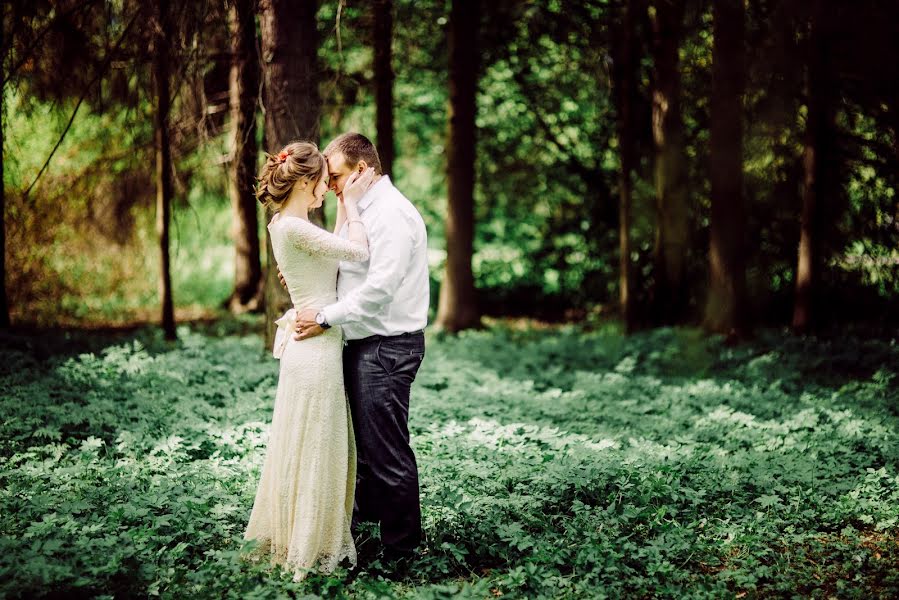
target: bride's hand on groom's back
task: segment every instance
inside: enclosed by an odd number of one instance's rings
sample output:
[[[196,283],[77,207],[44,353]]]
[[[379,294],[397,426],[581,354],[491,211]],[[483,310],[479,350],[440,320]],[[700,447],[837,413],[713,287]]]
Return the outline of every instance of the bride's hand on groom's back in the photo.
[[[375,177],[375,173],[374,168],[370,167],[361,172],[354,171],[347,180],[342,193],[344,203],[348,203],[355,204],[362,198],[371,186]]]

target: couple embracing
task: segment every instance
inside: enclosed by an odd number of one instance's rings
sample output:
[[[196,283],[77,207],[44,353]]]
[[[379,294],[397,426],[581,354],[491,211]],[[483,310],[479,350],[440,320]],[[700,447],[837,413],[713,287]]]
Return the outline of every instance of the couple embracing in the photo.
[[[361,522],[379,522],[385,562],[409,560],[422,539],[417,466],[407,427],[411,386],[425,354],[424,336],[429,300],[426,229],[419,213],[382,172],[376,148],[365,136],[349,132],[333,140],[321,153],[313,143],[295,141],[267,159],[258,179],[257,199],[277,212],[268,225],[276,263],[294,306],[279,321],[273,353],[281,362],[269,440],[253,508],[243,538],[258,541],[257,554],[289,569],[298,581],[314,568],[328,573],[344,559],[355,567],[357,556],[353,535]],[[337,193],[338,209],[333,234],[309,222],[309,212],[321,206],[329,189]]]

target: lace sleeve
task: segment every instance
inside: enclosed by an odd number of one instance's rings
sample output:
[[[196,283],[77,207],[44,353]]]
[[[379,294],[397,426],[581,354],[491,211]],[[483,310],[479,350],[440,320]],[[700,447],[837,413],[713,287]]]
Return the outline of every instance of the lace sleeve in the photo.
[[[325,257],[348,261],[359,262],[368,260],[370,255],[367,246],[353,241],[344,239],[326,231],[313,224],[297,219],[292,219],[286,224],[286,237],[289,243],[296,248],[313,256]]]

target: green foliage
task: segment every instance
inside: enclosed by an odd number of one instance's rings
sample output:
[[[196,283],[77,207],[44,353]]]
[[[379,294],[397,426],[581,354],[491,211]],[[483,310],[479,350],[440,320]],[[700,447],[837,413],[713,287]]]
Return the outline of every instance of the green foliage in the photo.
[[[255,337],[233,335],[254,323],[222,324],[207,333],[181,328],[176,346],[160,341],[158,332],[148,330],[110,344],[100,338],[72,339],[45,357],[51,342],[27,338],[11,339],[0,355],[0,595],[13,598],[72,595],[226,598],[335,597],[719,597],[723,596],[890,597],[899,593],[899,456],[896,340],[867,339],[856,334],[830,338],[793,338],[767,331],[751,344],[735,348],[685,329],[664,329],[623,339],[613,325],[591,332],[568,328],[551,331],[523,330],[503,326],[454,338],[429,340],[428,354],[414,390],[410,423],[421,474],[426,547],[405,580],[390,583],[363,570],[353,578],[343,571],[294,584],[288,575],[240,561],[241,535],[251,506],[266,441],[278,366]]]
[[[607,29],[593,8],[577,6],[563,11],[556,3],[538,2],[526,7],[488,10],[485,38],[500,42],[490,46],[480,79],[478,117],[479,147],[477,203],[478,249],[474,262],[477,287],[483,291],[483,301],[491,310],[506,314],[517,306],[534,304],[530,298],[542,298],[547,304],[579,307],[608,300],[615,291],[617,269],[613,249],[617,244],[617,206],[611,191],[618,167],[613,108],[606,65],[607,51],[602,45]],[[637,230],[634,247],[639,255],[641,232]]]
[[[97,113],[83,106],[49,168],[28,198],[15,194],[7,195],[7,285],[14,321],[57,325],[70,322],[124,322],[157,314],[158,242],[155,226],[155,193],[152,180],[153,154],[151,120],[135,128],[131,110],[111,108]],[[228,297],[233,286],[234,252],[230,231],[232,217],[227,192],[227,171],[217,158],[226,153],[224,136],[218,136],[178,158],[176,170],[180,175],[173,212],[170,249],[175,300],[178,307],[216,307]],[[30,110],[14,110],[5,124],[4,185],[8,190],[22,189],[30,185],[59,136],[72,107],[30,100]],[[21,100],[9,91],[5,99],[16,109],[20,108]]]
[[[553,317],[615,302],[618,296],[618,138],[611,82],[613,41],[621,29],[620,3],[551,0],[501,1],[482,3],[477,119],[474,273],[480,306],[489,314],[527,313]],[[4,188],[7,200],[8,285],[13,322],[128,321],[157,314],[157,256],[154,211],[152,106],[144,27],[138,29],[86,100],[46,174],[27,200],[21,198],[63,130],[85,82],[98,69],[110,43],[108,22],[122,28],[133,8],[130,3],[84,6],[65,28],[66,37],[48,36],[35,63],[24,65],[4,91]],[[835,317],[880,311],[899,292],[895,94],[890,85],[895,67],[870,58],[895,54],[888,27],[895,9],[868,3],[838,9],[842,34],[835,42],[834,84],[839,88],[836,121],[840,187],[821,208],[822,293]],[[744,177],[747,280],[753,313],[775,323],[787,320],[796,266],[806,112],[804,77],[808,22],[805,2],[767,2],[747,4]],[[173,288],[178,308],[217,305],[229,295],[233,268],[227,193],[227,36],[222,3],[186,4],[172,38],[177,75],[172,135],[177,183],[173,233]],[[435,291],[442,276],[446,201],[446,147],[448,88],[446,33],[449,3],[396,0],[393,49],[396,162],[391,177],[420,210],[428,227]],[[372,38],[373,4],[321,2],[318,16],[322,144],[346,129],[376,137]],[[689,3],[679,55],[690,201],[687,277],[694,309],[703,306],[707,276],[709,205],[709,120],[712,54],[712,18],[709,4]],[[638,307],[650,306],[656,214],[653,174],[651,32],[642,14],[634,32],[640,56],[633,141],[637,154],[632,207],[631,254],[634,298]],[[52,5],[19,3],[21,28],[14,31],[12,63],[51,16]]]

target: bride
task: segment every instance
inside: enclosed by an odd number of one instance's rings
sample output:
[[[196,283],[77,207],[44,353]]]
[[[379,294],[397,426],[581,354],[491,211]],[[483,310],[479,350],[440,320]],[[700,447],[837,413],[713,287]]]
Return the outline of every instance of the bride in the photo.
[[[279,328],[273,353],[281,362],[268,445],[252,511],[243,539],[259,542],[251,558],[265,558],[292,571],[297,582],[315,567],[329,573],[343,558],[355,566],[356,552],[350,530],[356,477],[356,453],[353,430],[344,387],[342,364],[343,337],[340,327],[329,328],[323,335],[299,341],[290,336],[296,308],[321,308],[336,301],[336,283],[339,261],[367,261],[369,254],[365,228],[359,218],[357,203],[372,181],[374,172],[354,173],[339,202],[335,232],[347,223],[349,240],[324,231],[309,221],[308,211],[321,206],[328,188],[328,169],[326,159],[312,142],[289,143],[278,155],[269,155],[260,173],[256,196],[265,206],[278,210],[268,225],[276,263],[285,281],[294,307],[278,321]]]

